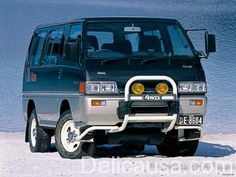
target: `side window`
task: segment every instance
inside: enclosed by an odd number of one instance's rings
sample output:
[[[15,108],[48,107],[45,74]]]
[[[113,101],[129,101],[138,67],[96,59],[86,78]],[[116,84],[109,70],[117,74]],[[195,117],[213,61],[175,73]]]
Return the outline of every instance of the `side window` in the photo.
[[[30,59],[30,65],[39,65],[41,59],[44,46],[46,37],[47,36],[47,32],[43,32],[36,34],[36,35],[33,41],[32,48],[33,48],[31,52]]]
[[[188,43],[183,35],[183,34],[180,29],[175,26],[169,26],[167,27],[169,34],[173,50],[173,54],[176,55],[192,55],[192,52],[190,47]]]
[[[81,24],[73,24],[71,27],[70,33],[69,36],[70,40],[77,40],[78,38],[81,34],[82,28]]]
[[[56,64],[58,58],[62,57],[63,52],[64,40],[65,40],[64,33],[64,29],[58,29],[50,31],[48,35],[48,39],[47,46],[45,51],[45,55],[43,59],[43,64]]]
[[[79,39],[81,39],[81,35],[82,27],[80,23],[76,23],[78,24],[72,24],[72,25],[70,29],[69,36],[66,41],[65,46],[65,57],[63,59],[64,64],[71,65],[75,65],[73,64],[78,63],[80,46],[78,38]]]

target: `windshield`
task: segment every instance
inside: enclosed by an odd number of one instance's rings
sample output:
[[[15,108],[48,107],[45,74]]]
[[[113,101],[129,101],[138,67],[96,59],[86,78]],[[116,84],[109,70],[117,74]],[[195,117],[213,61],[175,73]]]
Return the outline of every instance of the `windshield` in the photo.
[[[168,23],[138,22],[133,23],[131,22],[88,22],[86,27],[85,44],[86,55],[88,59],[92,59],[96,58],[107,59],[128,57],[132,58],[145,57],[155,58],[172,57],[194,57],[192,49],[185,36],[177,24]]]

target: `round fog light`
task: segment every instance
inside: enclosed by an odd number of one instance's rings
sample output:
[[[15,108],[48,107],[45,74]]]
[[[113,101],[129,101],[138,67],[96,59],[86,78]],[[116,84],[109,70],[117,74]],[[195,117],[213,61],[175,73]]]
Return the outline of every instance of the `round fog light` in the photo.
[[[169,88],[169,86],[165,83],[159,83],[155,86],[157,87],[155,88],[157,93],[160,94],[166,94],[168,92]]]
[[[133,84],[131,89],[134,94],[142,94],[144,92],[145,88],[143,84],[141,83],[135,83]]]

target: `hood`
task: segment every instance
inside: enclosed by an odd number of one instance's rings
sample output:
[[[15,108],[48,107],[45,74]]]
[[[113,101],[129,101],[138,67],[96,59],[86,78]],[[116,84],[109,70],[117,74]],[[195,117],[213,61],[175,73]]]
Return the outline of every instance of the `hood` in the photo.
[[[158,61],[151,63],[141,64],[141,60],[132,61],[128,62],[124,60],[111,63],[107,63],[101,66],[101,60],[94,59],[92,60],[86,60],[86,81],[116,81],[119,88],[124,88],[126,82],[132,77],[140,75],[163,75],[171,77],[177,84],[180,81],[205,81],[205,75],[202,69],[200,62],[199,63],[194,60],[184,59],[182,60],[180,59],[169,61],[167,59]]]

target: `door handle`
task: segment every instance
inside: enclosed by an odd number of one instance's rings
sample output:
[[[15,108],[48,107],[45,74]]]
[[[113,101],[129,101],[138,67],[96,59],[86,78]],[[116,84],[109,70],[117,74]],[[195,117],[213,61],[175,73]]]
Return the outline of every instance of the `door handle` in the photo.
[[[63,70],[61,68],[59,71],[58,69],[58,74],[62,74],[63,72]]]
[[[59,70],[58,71],[58,79],[61,79],[61,77],[63,74],[63,70],[61,69]]]

